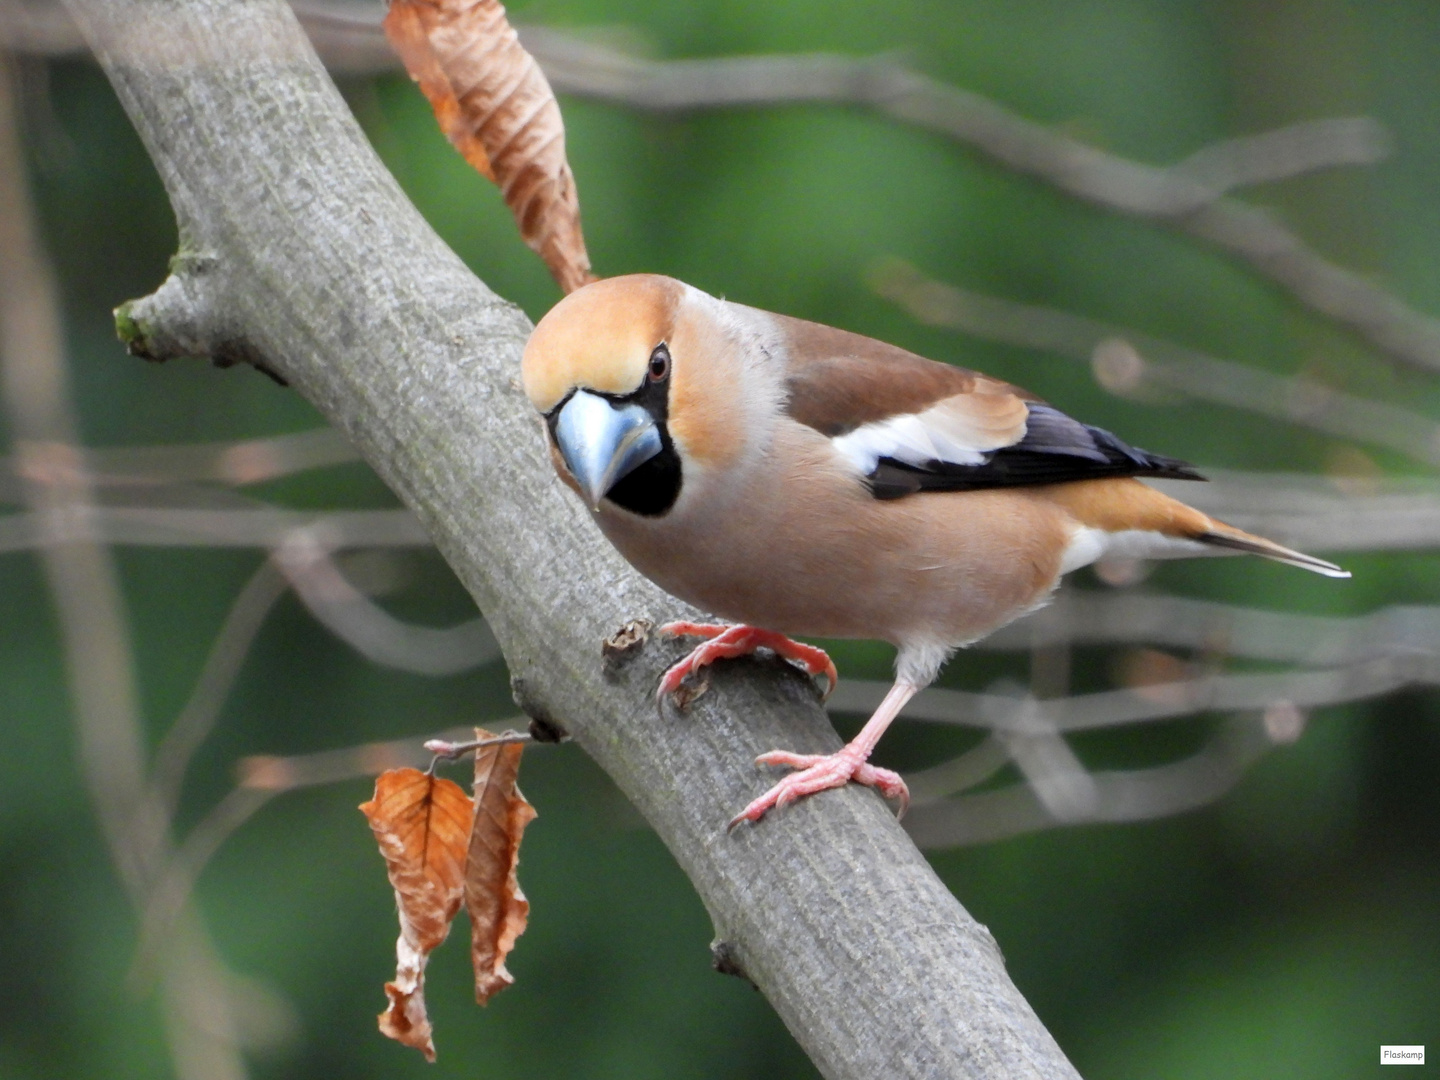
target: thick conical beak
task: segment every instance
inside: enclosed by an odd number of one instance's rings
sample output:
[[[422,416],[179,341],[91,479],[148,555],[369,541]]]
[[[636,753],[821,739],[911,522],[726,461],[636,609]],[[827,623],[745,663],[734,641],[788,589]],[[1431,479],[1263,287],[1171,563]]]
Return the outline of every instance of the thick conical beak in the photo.
[[[663,446],[660,434],[651,415],[637,403],[619,405],[587,391],[577,390],[561,409],[553,428],[555,440],[567,466],[578,483],[592,509],[598,509],[600,501],[617,482],[640,465],[661,452]]]

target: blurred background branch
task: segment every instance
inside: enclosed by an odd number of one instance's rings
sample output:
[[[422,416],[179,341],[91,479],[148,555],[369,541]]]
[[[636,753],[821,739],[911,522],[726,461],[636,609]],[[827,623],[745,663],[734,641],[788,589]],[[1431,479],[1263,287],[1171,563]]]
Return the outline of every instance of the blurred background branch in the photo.
[[[80,458],[56,290],[34,226],[12,94],[13,76],[6,53],[0,51],[0,336],[0,390],[22,476],[20,495],[35,519],[41,557],[65,648],[65,664],[84,776],[113,859],[136,909],[142,911],[173,858],[170,817],[147,783],[143,736],[125,609],[113,560],[103,543],[67,537],[63,523],[89,506],[91,485]],[[182,1080],[238,1080],[247,1074],[240,1052],[241,1037],[226,985],[226,973],[200,920],[176,906],[173,935],[160,960],[162,994],[173,1068]]]
[[[872,274],[872,286],[878,294],[898,304],[921,322],[966,332],[979,337],[1090,362],[1098,385],[1117,394],[1142,395],[1147,391],[1168,391],[1247,411],[1393,450],[1427,465],[1440,464],[1440,427],[1428,418],[1404,409],[1347,394],[1308,378],[1277,376],[1132,331],[1075,315],[987,296],[927,279],[902,261],[879,262]]]
[[[1322,169],[1376,163],[1389,152],[1390,140],[1381,126],[1366,117],[1325,119],[1211,145],[1166,169],[1127,160],[1030,121],[981,96],[916,73],[889,58],[812,55],[653,61],[543,27],[526,27],[521,36],[557,91],[656,112],[819,102],[870,107],[901,121],[941,133],[1072,195],[1117,212],[1166,224],[1225,251],[1288,291],[1299,302],[1347,327],[1398,361],[1429,371],[1440,371],[1440,320],[1415,310],[1368,279],[1325,259],[1266,211],[1224,198],[1229,191]],[[380,31],[381,6],[337,0],[296,0],[293,6],[323,59],[334,71],[369,74],[398,66]],[[44,0],[8,0],[0,10],[0,38],[17,50],[54,56],[85,48],[59,4]]]
[[[968,336],[963,348],[1030,350],[1080,361],[1129,422],[1191,404],[1259,418],[1290,440],[1326,447],[1352,465],[1315,474],[1204,469],[1215,482],[1176,491],[1208,512],[1302,548],[1351,553],[1378,575],[1374,552],[1405,557],[1385,569],[1399,587],[1357,584],[1358,599],[1333,602],[1349,614],[1312,614],[1283,591],[1216,588],[1142,565],[1113,563],[1060,592],[1050,608],[983,641],[965,661],[977,690],[934,689],[913,702],[906,774],[917,802],[905,828],[944,865],[988,868],[1057,846],[942,853],[1063,827],[1161,820],[1220,801],[1257,770],[1267,785],[1327,733],[1323,720],[1345,703],[1390,697],[1393,724],[1424,723],[1440,663],[1440,605],[1426,588],[1427,568],[1440,539],[1440,438],[1430,373],[1440,368],[1437,324],[1375,275],[1343,269],[1268,211],[1237,200],[1242,189],[1378,164],[1394,149],[1386,127],[1363,115],[1301,120],[1237,138],[1194,139],[1156,167],[1108,151],[1085,125],[1045,127],[988,98],[924,75],[894,54],[793,53],[663,61],[609,38],[531,24],[521,31],[558,91],[652,117],[809,103],[843,106],[949,139],[1069,197],[1214,245],[1305,308],[1357,335],[1361,378],[1343,381],[1307,351],[1298,374],[1263,369],[1228,342],[1191,347],[1182,327],[1150,332],[1127,312],[1080,316],[1085,291],[1011,280],[979,290],[945,282],[875,245],[854,277],[858,293],[900,320]],[[6,355],[9,452],[0,467],[0,554],[37,556],[54,593],[87,783],[143,931],[135,972],[161,977],[172,1059],[181,1075],[241,1075],[247,1050],[298,1008],[227,970],[192,905],[204,873],[226,875],[222,847],[276,795],[336,784],[347,813],[358,778],[395,764],[424,764],[421,735],[464,735],[452,703],[409,711],[434,685],[507,714],[511,708],[493,634],[470,606],[413,607],[419,585],[393,586],[434,550],[410,511],[325,492],[360,460],[349,440],[305,414],[291,434],[162,443],[87,447],[68,402],[56,300],[38,241],[19,232],[28,209],[5,193],[0,209],[0,300]],[[175,699],[174,724],[147,745],[143,687],[129,673],[147,646],[129,640],[116,560],[149,550],[175,558],[187,547],[247,561],[213,586],[228,599]],[[376,664],[396,688],[382,706],[417,738],[393,740],[356,722],[315,729],[320,751],[288,739],[294,720],[259,720],[245,665],[271,662],[265,635],[288,631],[291,607],[306,625],[355,651],[347,671],[371,694],[383,676],[353,675]],[[87,50],[61,6],[42,0],[2,0],[0,38],[25,70],[36,144],[65,136],[40,77]],[[318,51],[363,113],[370,79],[397,70],[372,4],[294,4]],[[1303,827],[1246,820],[1241,846],[1265,844],[1266,828],[1319,837],[1350,782],[1340,777]],[[855,676],[842,681],[830,705],[842,725],[874,704],[882,682]],[[366,121],[379,144],[392,137],[398,91]],[[627,837],[642,819],[592,802],[580,814],[619,823]],[[673,127],[649,126],[646,136],[675,158],[688,153]],[[238,742],[226,708],[262,732],[260,746]],[[1211,821],[1242,820],[1234,805],[1215,808]],[[1374,766],[1388,785],[1406,762]],[[926,211],[932,224],[953,210],[939,203]],[[20,174],[12,137],[7,182]],[[912,339],[940,351],[944,334]],[[291,484],[322,495],[293,501]],[[543,814],[567,795],[559,782]],[[167,598],[171,618],[190,598]],[[1133,259],[1122,236],[1113,257]],[[1073,851],[1092,850],[1072,829]],[[1413,370],[1394,377],[1385,359]],[[978,871],[962,887],[982,890]]]

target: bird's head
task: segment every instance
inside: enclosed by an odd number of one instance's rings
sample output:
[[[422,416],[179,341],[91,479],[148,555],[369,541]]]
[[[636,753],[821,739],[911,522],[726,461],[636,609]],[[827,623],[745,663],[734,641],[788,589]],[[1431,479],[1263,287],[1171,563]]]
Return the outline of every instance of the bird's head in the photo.
[[[748,409],[741,389],[744,363],[725,304],[674,279],[655,275],[632,275],[598,281],[567,296],[539,321],[525,349],[522,364],[523,389],[545,421],[557,473],[597,511],[604,503],[647,518],[668,515],[685,489],[730,464],[744,448]]]

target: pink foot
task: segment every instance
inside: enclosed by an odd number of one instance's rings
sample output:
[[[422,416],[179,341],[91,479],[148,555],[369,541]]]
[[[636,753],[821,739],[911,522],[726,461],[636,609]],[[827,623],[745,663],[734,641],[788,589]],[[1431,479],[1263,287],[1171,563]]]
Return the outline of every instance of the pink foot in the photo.
[[[827,789],[841,787],[852,781],[876,788],[886,799],[900,799],[900,817],[908,810],[909,796],[907,785],[897,773],[871,765],[864,759],[869,752],[863,752],[852,743],[836,753],[828,755],[801,755],[783,751],[773,751],[756,758],[757,764],[786,766],[800,770],[787,776],[768,791],[745,807],[727,826],[730,831],[743,821],[757,822],[768,810],[785,806],[799,799]]]
[[[824,674],[829,682],[823,695],[827,698],[837,682],[838,675],[834,664],[823,650],[793,640],[778,633],[745,625],[732,626],[683,622],[673,622],[662,626],[659,631],[670,636],[702,637],[708,639],[666,671],[660,682],[657,695],[661,699],[680,690],[685,681],[716,660],[734,658],[752,654],[759,648],[768,648],[785,659],[797,663],[811,675]]]

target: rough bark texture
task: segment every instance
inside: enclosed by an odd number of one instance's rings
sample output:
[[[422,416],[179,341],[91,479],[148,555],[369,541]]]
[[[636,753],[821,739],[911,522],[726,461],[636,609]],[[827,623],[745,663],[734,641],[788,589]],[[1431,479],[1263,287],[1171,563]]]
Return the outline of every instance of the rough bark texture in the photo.
[[[724,832],[730,815],[772,781],[751,763],[755,754],[776,747],[827,753],[840,745],[806,680],[772,663],[723,665],[711,690],[683,714],[658,715],[652,694],[660,671],[681,646],[653,641],[605,663],[600,643],[630,618],[658,621],[695,615],[629,570],[553,476],[535,418],[517,386],[518,359],[530,326],[520,311],[490,293],[437,238],[379,163],[281,0],[73,0],[71,6],[151,152],[175,204],[183,249],[171,280],[154,296],[129,306],[123,328],[138,350],[158,358],[195,351],[262,365],[316,404],[416,512],[492,624],[510,666],[523,709],[569,731],[636,803],[690,876],[711,914],[728,964],[758,984],[824,1074],[830,1077],[1070,1077],[1073,1069],[1010,981],[995,943],[944,887],[874,792],[854,787],[812,798],[753,827]]]

